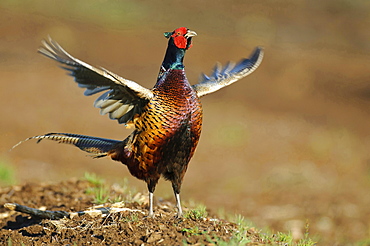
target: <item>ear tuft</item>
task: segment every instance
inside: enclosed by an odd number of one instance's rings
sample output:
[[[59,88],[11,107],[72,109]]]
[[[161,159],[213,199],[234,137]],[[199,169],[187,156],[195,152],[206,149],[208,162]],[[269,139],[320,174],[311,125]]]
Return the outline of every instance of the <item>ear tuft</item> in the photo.
[[[164,34],[165,38],[169,39],[168,38],[172,35],[172,32],[165,32]]]

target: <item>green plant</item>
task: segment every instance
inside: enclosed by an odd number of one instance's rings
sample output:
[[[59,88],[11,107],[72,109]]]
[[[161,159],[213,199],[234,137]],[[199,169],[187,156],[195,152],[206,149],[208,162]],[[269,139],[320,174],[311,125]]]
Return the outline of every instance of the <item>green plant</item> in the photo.
[[[316,245],[316,241],[315,243],[312,239],[309,238],[309,224],[310,223],[306,222],[305,229],[305,233],[303,239],[299,240],[297,244],[297,246],[311,246]]]
[[[132,213],[128,214],[128,215],[121,218],[121,221],[124,222],[137,222],[139,221],[139,217],[137,213]]]
[[[229,240],[227,241],[216,236],[208,236],[207,240],[209,243],[221,246],[233,245],[238,246],[244,245],[248,245],[251,243],[262,243],[265,245],[277,245],[312,246],[317,244],[313,240],[309,238],[308,231],[308,224],[306,224],[306,232],[303,239],[295,243],[291,233],[286,233],[280,232],[274,233],[268,230],[263,232],[260,230],[256,230],[254,225],[246,219],[241,215],[228,216],[222,211],[221,211],[225,217],[229,217],[228,221],[229,220],[237,225],[237,229],[233,233]]]
[[[184,214],[184,217],[189,219],[196,220],[198,220],[207,217],[208,214],[206,210],[206,206],[200,204],[194,209],[192,209],[188,211]]]
[[[99,186],[104,184],[105,182],[105,180],[99,177],[94,173],[85,172],[84,175],[84,179],[90,183],[91,184],[95,186]]]
[[[276,237],[276,241],[277,241],[290,245],[293,243],[293,237],[291,233],[286,234],[281,232],[277,232]]]
[[[201,235],[207,233],[204,231],[200,230],[198,226],[194,226],[196,227],[188,228],[184,228],[180,231],[187,233],[189,235],[187,236],[196,235]]]
[[[370,238],[366,239],[360,241],[355,244],[355,245],[360,246],[366,246],[370,245]]]
[[[4,160],[0,160],[0,185],[11,185],[15,183],[14,171],[12,167],[5,161]]]
[[[97,189],[92,189],[95,191],[93,191],[95,196],[94,197],[94,203],[98,204],[102,204],[106,203],[109,199],[109,191],[105,186],[101,185],[101,186],[95,188]]]
[[[247,243],[251,242],[251,240],[246,237],[248,228],[247,222],[243,216],[239,214],[235,216],[236,222],[234,222],[238,225],[238,229],[234,234],[230,241],[230,245],[244,245]]]
[[[93,202],[97,204],[101,204],[106,203],[109,199],[109,191],[107,187],[105,185],[105,180],[101,178],[100,178],[95,174],[86,172],[84,175],[84,179],[88,181],[92,186],[93,187],[89,187],[86,191],[87,194],[93,194],[94,196],[94,200]]]
[[[92,185],[87,189],[85,193],[94,195],[94,203],[98,204],[102,204],[108,202],[114,203],[123,201],[128,202],[133,202],[134,200],[132,193],[137,194],[136,189],[130,187],[128,183],[128,179],[125,178],[123,181],[123,185],[114,184],[109,187],[105,180],[101,178],[94,173],[90,173],[86,172],[84,175],[84,179]]]

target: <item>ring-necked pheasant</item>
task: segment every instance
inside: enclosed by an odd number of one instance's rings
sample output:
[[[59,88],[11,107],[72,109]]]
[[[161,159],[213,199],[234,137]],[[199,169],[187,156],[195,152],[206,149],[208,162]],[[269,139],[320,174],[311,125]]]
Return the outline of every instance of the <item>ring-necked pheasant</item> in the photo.
[[[198,34],[182,26],[172,32],[165,32],[165,37],[169,39],[165,56],[155,86],[151,89],[145,88],[134,82],[121,77],[103,68],[94,67],[71,56],[57,43],[51,39],[43,42],[43,46],[39,49],[40,53],[63,64],[65,69],[69,71],[79,86],[86,89],[84,94],[88,96],[105,91],[95,102],[94,106],[101,109],[101,114],[109,114],[110,119],[114,119],[126,126],[132,125],[136,128],[125,140],[121,141],[67,133],[52,133],[32,137],[25,140],[35,139],[39,141],[47,139],[76,146],[86,152],[93,154],[95,158],[107,156],[126,165],[132,175],[146,182],[149,192],[149,216],[153,218],[153,194],[158,180],[162,176],[167,180],[171,181],[177,204],[177,217],[182,217],[182,210],[180,200],[180,189],[189,162],[194,153],[200,136],[202,123],[202,107],[199,98],[205,95],[216,91],[252,73],[261,63],[263,55],[263,50],[257,47],[248,59],[243,59],[238,64],[228,63],[223,69],[218,63],[211,76],[202,75],[198,84],[190,85],[186,77],[183,62],[185,53],[192,45],[192,37]]]

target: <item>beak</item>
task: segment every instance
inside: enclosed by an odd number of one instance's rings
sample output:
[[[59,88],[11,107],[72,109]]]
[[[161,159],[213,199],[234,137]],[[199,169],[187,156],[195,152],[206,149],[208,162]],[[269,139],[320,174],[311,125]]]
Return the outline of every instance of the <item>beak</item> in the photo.
[[[184,36],[185,38],[189,38],[195,36],[197,36],[197,33],[194,31],[188,30],[186,34]]]

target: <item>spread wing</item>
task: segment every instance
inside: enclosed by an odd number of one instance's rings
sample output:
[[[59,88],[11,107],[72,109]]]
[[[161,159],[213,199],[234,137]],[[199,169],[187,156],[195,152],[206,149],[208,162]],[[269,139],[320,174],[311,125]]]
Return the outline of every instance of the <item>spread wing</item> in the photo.
[[[63,64],[63,68],[70,71],[70,75],[74,77],[79,87],[86,88],[84,95],[88,96],[105,91],[101,96],[96,99],[94,106],[101,109],[101,114],[109,114],[110,119],[117,119],[119,123],[130,123],[136,116],[141,114],[142,109],[153,95],[152,91],[132,81],[123,78],[103,68],[94,67],[84,62],[73,57],[68,53],[56,42],[50,38],[48,41],[44,40],[42,42],[43,46],[38,49],[40,53],[50,58]]]
[[[212,93],[239,80],[244,77],[252,73],[259,66],[262,61],[263,57],[263,49],[257,46],[249,58],[243,59],[237,64],[229,62],[226,66],[222,68],[220,64],[216,64],[212,75],[208,76],[202,73],[200,80],[197,84],[193,85],[193,88],[196,92],[199,97]]]

